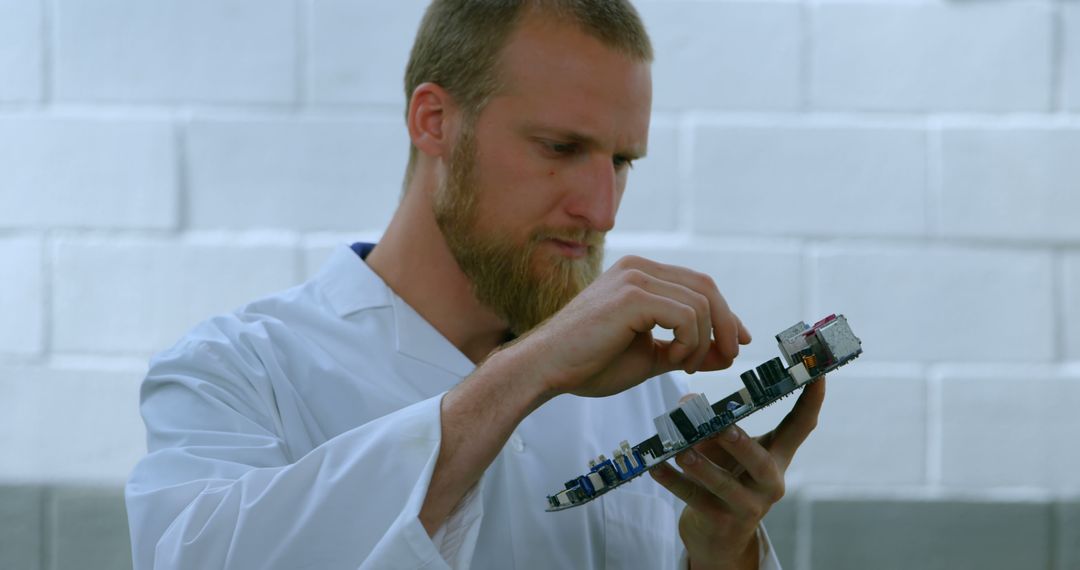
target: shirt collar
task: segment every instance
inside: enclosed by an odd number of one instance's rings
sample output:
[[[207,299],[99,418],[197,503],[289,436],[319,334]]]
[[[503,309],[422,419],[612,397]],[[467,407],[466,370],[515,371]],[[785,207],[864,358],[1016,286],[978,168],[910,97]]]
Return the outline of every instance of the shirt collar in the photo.
[[[447,371],[463,379],[475,369],[475,365],[446,338],[400,297],[346,244],[336,249],[315,278],[321,283],[327,299],[337,314],[343,318],[366,309],[391,306],[395,324],[396,348],[399,353]]]
[[[364,309],[391,306],[391,292],[388,286],[345,244],[334,250],[330,258],[323,266],[315,278],[321,285],[326,297],[338,316],[345,317]]]

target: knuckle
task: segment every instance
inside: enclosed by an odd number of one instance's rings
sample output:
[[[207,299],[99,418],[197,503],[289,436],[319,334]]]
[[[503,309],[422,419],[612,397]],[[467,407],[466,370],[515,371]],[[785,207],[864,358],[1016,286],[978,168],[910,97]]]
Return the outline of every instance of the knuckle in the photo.
[[[692,307],[688,305],[681,305],[678,310],[681,318],[689,322],[695,323],[694,327],[690,327],[696,334],[697,330],[696,324],[697,320],[697,311]]]
[[[707,316],[709,313],[710,303],[707,297],[700,293],[694,293],[693,297],[695,306],[703,315]]]
[[[624,283],[634,287],[639,288],[645,285],[648,278],[647,274],[639,269],[631,268],[623,273],[623,277]]]
[[[771,492],[768,497],[772,503],[776,503],[780,501],[785,496],[786,492],[786,485],[783,480],[779,480],[781,481],[775,486]]]
[[[624,270],[632,269],[641,265],[642,258],[635,255],[627,255],[620,258],[614,265],[616,268]]]
[[[714,279],[709,275],[704,273],[696,272],[695,277],[700,286],[704,289],[710,291],[714,290],[718,291],[718,287]]]

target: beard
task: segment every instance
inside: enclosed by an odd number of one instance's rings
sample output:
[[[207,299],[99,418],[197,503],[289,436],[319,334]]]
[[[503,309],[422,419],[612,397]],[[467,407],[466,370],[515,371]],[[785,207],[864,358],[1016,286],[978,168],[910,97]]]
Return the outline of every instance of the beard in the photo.
[[[557,312],[602,273],[604,234],[586,229],[565,229],[542,227],[530,233],[522,244],[509,232],[482,231],[478,226],[478,203],[482,190],[476,182],[476,147],[473,128],[466,124],[452,153],[447,178],[436,191],[434,199],[435,219],[457,263],[472,285],[473,292],[478,301],[491,309],[506,322],[514,335],[519,336],[539,325]],[[582,243],[588,246],[586,255],[579,259],[572,259],[540,247],[552,239]]]

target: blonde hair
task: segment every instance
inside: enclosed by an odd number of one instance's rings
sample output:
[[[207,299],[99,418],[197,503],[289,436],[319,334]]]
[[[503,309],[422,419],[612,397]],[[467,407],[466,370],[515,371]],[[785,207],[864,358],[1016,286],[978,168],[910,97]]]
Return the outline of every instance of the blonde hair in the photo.
[[[420,25],[405,73],[405,94],[407,107],[416,88],[423,83],[434,83],[446,90],[463,110],[467,125],[472,123],[499,88],[498,61],[503,49],[525,13],[530,10],[575,24],[584,32],[598,39],[608,46],[638,61],[651,62],[653,58],[652,45],[640,16],[628,0],[434,0],[428,8]],[[406,189],[416,166],[418,150],[411,145],[405,183]]]

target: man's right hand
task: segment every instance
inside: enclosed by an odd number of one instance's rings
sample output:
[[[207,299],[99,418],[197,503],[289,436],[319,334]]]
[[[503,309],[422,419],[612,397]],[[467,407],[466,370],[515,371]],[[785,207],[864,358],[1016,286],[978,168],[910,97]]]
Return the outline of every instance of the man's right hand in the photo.
[[[520,339],[511,349],[529,354],[528,360],[536,363],[551,395],[569,393],[581,396],[600,397],[616,394],[654,376],[673,370],[695,371],[724,369],[730,366],[742,346],[751,342],[751,335],[732,311],[710,277],[686,268],[664,264],[634,256],[628,256],[621,259],[550,319]],[[654,338],[651,331],[656,326],[673,330],[674,341],[662,341]]]

